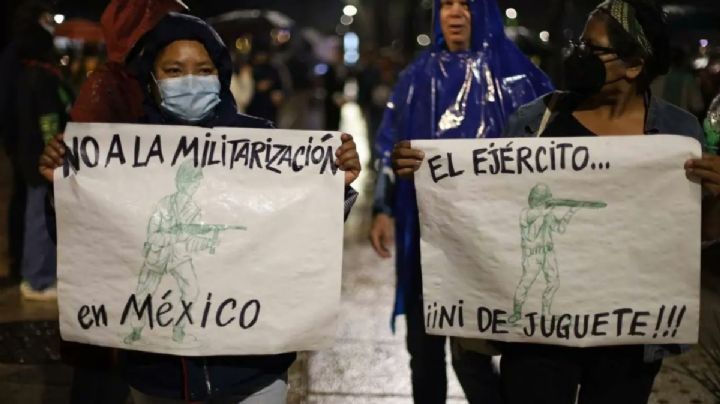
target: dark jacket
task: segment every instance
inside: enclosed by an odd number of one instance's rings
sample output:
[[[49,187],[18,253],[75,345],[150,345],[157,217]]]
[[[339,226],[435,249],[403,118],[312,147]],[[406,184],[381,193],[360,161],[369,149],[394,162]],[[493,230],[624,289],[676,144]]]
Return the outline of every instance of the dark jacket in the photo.
[[[645,134],[674,134],[692,137],[704,144],[705,143],[703,130],[695,116],[686,111],[652,95],[648,95],[648,101],[649,105],[645,127]],[[503,132],[503,137],[533,137],[537,136],[543,117],[553,95],[556,94],[557,100],[549,119],[548,124],[561,112],[566,112],[574,110],[573,101],[567,92],[556,92],[544,96],[519,108],[515,113],[511,115]]]
[[[202,401],[218,397],[249,395],[284,377],[288,369],[295,359],[295,353],[276,355],[248,356],[185,357],[130,351],[126,351],[124,357],[125,361],[124,372],[130,385],[146,394],[175,399]],[[207,127],[221,126],[230,127],[271,128],[272,124],[266,120],[236,113],[234,100],[229,89],[231,70],[230,55],[215,31],[200,19],[186,15],[170,13],[150,32],[145,36],[137,77],[145,93],[142,123],[157,124],[183,124],[178,119],[161,111],[149,90],[152,68],[156,55],[166,46],[176,40],[193,39],[203,43],[219,71],[221,86],[221,103],[216,106],[213,114],[200,124]]]
[[[18,55],[16,43],[12,42],[4,49],[0,55],[0,75],[3,79],[3,83],[0,87],[0,140],[8,153],[12,153],[16,146],[17,137],[16,116],[17,80],[22,69],[22,65]]]
[[[30,185],[41,185],[47,183],[38,172],[38,163],[45,145],[53,136],[63,132],[69,117],[69,110],[72,103],[72,91],[62,82],[59,70],[55,67],[47,63],[34,60],[23,60],[23,70],[19,74],[16,83],[19,90],[14,101],[16,138],[14,148],[10,153],[15,156],[23,179]]]

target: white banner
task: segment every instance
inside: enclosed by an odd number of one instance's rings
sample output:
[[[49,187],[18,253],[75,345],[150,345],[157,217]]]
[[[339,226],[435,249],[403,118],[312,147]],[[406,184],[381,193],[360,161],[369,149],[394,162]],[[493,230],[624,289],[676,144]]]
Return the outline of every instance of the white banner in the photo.
[[[657,343],[696,343],[699,318],[701,187],[685,178],[684,161],[701,156],[701,145],[690,137],[657,135],[624,137],[413,141],[413,147],[425,151],[425,161],[415,177],[420,215],[421,247],[426,329],[431,334],[575,346]]]
[[[334,338],[340,297],[343,232],[343,173],[336,168],[334,152],[340,145],[339,133],[227,128],[97,124],[69,124],[64,137],[68,150],[66,166],[55,173],[55,200],[58,234],[58,283],[61,334],[67,340],[111,347],[190,356],[264,354],[328,348]]]

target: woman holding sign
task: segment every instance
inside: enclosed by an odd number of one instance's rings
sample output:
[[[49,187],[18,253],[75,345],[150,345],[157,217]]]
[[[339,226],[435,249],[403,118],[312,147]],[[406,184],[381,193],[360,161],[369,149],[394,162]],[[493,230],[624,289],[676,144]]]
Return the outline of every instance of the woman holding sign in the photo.
[[[569,92],[556,92],[520,108],[510,119],[504,135],[511,137],[615,136],[645,134],[675,134],[703,141],[702,129],[694,116],[650,95],[649,86],[654,79],[668,70],[669,41],[661,7],[649,0],[610,0],[602,3],[590,15],[580,41],[574,43],[565,60],[566,82]],[[641,404],[648,401],[652,386],[664,357],[682,352],[684,347],[676,345],[652,345],[578,348],[533,344],[505,343],[502,349],[501,374],[505,399],[508,404],[533,403],[574,404],[607,403]],[[705,154],[701,159],[688,161],[685,166],[688,178],[701,180],[706,194],[703,219],[703,238],[718,238],[718,208],[717,197],[720,192],[720,158]],[[408,143],[399,143],[393,153],[394,168],[399,175],[408,176],[416,171],[424,157],[421,152],[410,148]]]
[[[145,115],[140,123],[216,127],[273,128],[271,123],[261,119],[238,114],[229,87],[232,70],[230,55],[214,30],[198,18],[171,12],[144,38],[137,75],[145,94],[143,107]],[[281,404],[286,402],[287,388],[287,371],[295,358],[295,353],[259,356],[184,357],[127,351],[126,356],[126,375],[136,403],[216,402]],[[357,194],[349,186],[358,176],[360,169],[359,159],[352,136],[345,134],[336,155],[338,167],[345,172],[345,209],[346,215]],[[40,171],[47,180],[52,181],[54,169],[62,165],[65,151],[59,136],[47,146],[40,162]],[[178,182],[178,193],[192,194],[201,175],[192,165],[183,169]],[[124,341],[130,346],[140,338],[142,325],[137,325]],[[173,333],[174,340],[183,340],[184,334],[181,328]],[[176,211],[182,215],[186,209]],[[154,291],[148,286],[148,294]],[[201,249],[209,246],[196,246]]]

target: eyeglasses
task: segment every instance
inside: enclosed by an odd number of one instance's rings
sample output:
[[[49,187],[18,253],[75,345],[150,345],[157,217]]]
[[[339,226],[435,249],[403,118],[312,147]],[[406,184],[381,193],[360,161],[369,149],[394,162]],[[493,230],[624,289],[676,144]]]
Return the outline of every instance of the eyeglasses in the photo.
[[[575,47],[584,52],[593,53],[597,55],[616,54],[618,53],[616,49],[594,45],[588,40],[575,40],[570,42],[570,46]]]

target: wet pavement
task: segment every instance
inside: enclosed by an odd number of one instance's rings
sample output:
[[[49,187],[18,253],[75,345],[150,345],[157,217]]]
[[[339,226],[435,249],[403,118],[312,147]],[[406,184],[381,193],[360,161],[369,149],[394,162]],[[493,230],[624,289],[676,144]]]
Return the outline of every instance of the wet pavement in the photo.
[[[409,361],[404,342],[404,321],[399,318],[397,334],[392,334],[389,326],[394,284],[393,260],[380,260],[371,249],[367,240],[370,217],[371,174],[365,172],[357,187],[362,195],[346,225],[341,312],[336,345],[327,351],[300,354],[290,373],[289,403],[346,404],[406,404],[412,402],[408,365]],[[57,306],[52,303],[28,303],[21,300],[16,286],[0,286],[0,403],[66,403],[69,399],[72,369],[58,361]],[[710,404],[718,402],[697,383],[677,370],[684,366],[701,371],[707,367],[707,361],[698,348],[691,353],[666,361],[653,390],[650,404]],[[703,339],[708,341],[720,334],[710,319],[720,300],[718,277],[706,276],[703,282]],[[7,162],[0,157],[0,278],[7,274],[8,267],[5,235],[9,186]],[[344,130],[356,134],[363,158],[367,161],[367,138],[356,107],[344,109]],[[465,403],[462,390],[449,369],[449,403]]]

